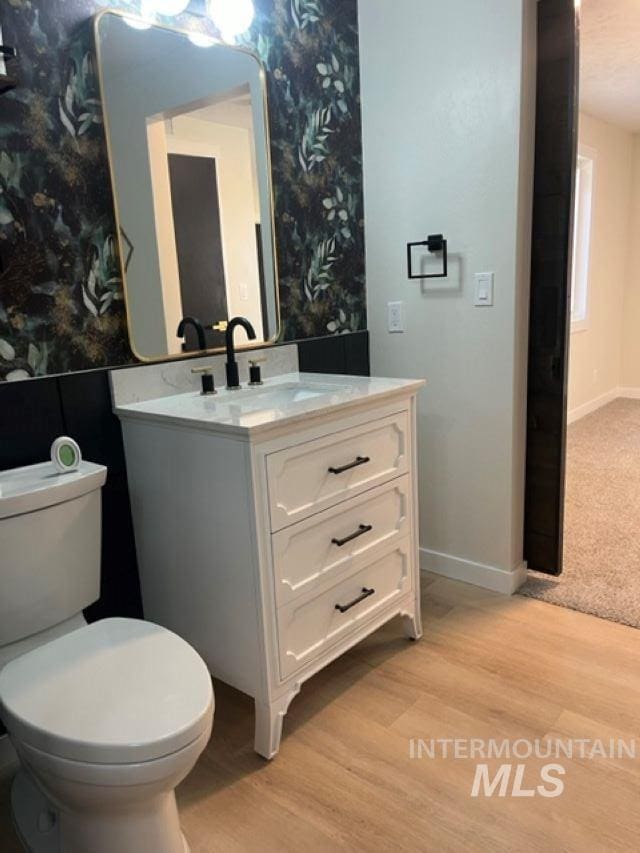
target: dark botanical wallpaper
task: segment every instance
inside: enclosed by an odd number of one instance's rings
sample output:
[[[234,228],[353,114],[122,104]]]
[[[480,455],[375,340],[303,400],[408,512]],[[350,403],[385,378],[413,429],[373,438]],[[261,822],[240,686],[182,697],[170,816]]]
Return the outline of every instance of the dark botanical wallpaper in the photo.
[[[0,19],[5,43],[18,48],[20,87],[0,97],[0,381],[128,363],[134,360],[129,349],[101,112],[89,17],[105,6],[137,12],[141,3],[120,0],[105,5],[89,0],[1,0]],[[256,0],[256,21],[243,41],[257,50],[268,71],[283,331],[285,340],[365,329],[364,253],[357,19],[357,0]],[[175,20],[177,26],[201,28],[201,20],[186,14]]]

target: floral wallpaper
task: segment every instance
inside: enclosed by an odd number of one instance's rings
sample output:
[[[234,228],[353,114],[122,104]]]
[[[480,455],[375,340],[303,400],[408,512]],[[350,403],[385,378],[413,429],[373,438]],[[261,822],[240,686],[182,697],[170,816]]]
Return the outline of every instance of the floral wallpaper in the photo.
[[[0,97],[0,381],[132,363],[134,359],[129,347],[90,17],[105,5],[138,13],[141,3],[122,0],[103,5],[89,0],[3,0],[0,11],[3,42],[19,49],[19,87]],[[356,331],[366,328],[360,110],[358,67],[357,0],[255,0],[256,20],[242,42],[256,50],[267,68],[270,108],[283,338],[288,340]],[[202,29],[203,19],[187,14],[174,20],[177,26]]]

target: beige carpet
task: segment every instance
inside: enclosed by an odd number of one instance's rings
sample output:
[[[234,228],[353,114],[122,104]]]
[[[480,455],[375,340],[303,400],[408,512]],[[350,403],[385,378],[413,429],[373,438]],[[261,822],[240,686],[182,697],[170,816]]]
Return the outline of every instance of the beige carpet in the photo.
[[[565,515],[564,572],[558,579],[530,571],[528,582],[520,589],[521,594],[598,616],[635,627],[640,627],[640,400],[618,399],[573,424],[568,429]]]

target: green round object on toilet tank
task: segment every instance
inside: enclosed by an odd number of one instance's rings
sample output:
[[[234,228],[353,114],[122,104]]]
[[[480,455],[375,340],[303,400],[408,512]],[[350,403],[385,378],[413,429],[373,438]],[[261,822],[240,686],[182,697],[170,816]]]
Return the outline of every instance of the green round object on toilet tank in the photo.
[[[59,450],[58,456],[62,464],[66,467],[71,467],[76,464],[77,456],[75,451],[73,447],[65,443]]]
[[[82,455],[79,447],[75,440],[67,436],[61,436],[53,442],[51,449],[51,460],[56,470],[62,474],[76,471],[79,467],[82,460]]]

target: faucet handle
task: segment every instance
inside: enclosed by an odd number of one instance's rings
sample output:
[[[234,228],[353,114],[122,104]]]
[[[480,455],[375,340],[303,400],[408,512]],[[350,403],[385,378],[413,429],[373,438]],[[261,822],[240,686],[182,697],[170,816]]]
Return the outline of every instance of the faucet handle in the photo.
[[[201,395],[205,395],[208,396],[216,394],[213,373],[213,369],[210,365],[205,367],[191,368],[191,374],[201,375],[202,385]]]
[[[249,359],[249,375],[250,379],[249,384],[251,386],[258,386],[263,384],[261,376],[261,371],[260,364],[266,362],[266,358],[262,357],[262,358]]]

